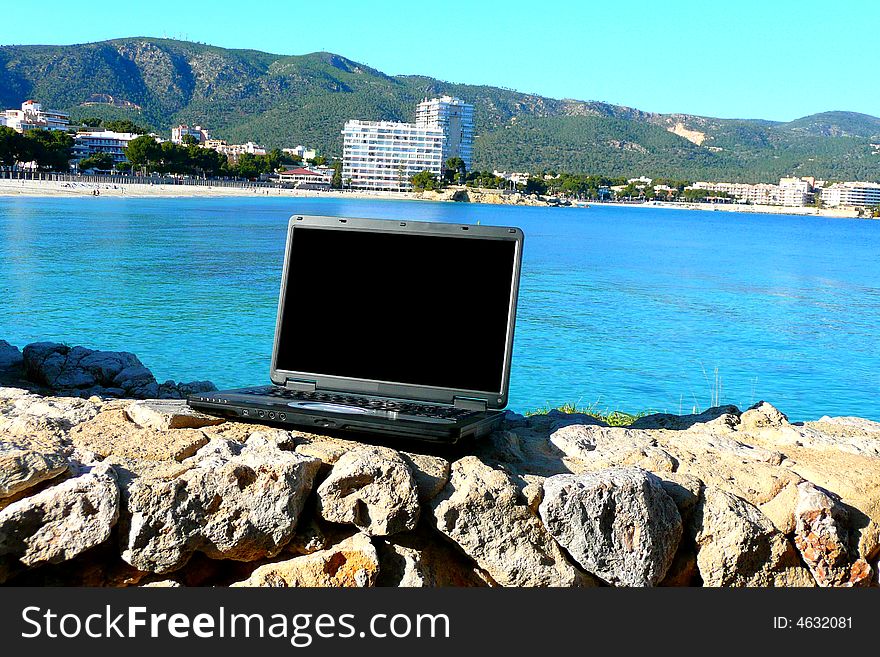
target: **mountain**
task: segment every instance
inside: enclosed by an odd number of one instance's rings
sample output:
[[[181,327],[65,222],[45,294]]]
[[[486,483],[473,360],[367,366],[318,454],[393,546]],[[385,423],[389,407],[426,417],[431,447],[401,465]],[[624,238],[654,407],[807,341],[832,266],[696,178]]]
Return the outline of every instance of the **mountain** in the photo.
[[[448,92],[475,104],[475,169],[546,170],[680,178],[773,181],[784,175],[814,175],[819,178],[880,180],[880,136],[880,118],[851,112],[826,112],[787,122],[723,119],[682,114],[660,114],[599,102],[549,98],[490,86],[456,84],[416,75],[392,76],[329,52],[288,56],[163,39],[129,38],[69,46],[0,46],[0,107],[16,107],[31,97],[52,108],[70,111],[73,117],[129,118],[167,135],[171,126],[182,122],[206,125],[215,136],[234,142],[253,140],[270,147],[313,145],[326,154],[341,154],[341,126],[350,118],[412,121],[416,103],[424,97]]]

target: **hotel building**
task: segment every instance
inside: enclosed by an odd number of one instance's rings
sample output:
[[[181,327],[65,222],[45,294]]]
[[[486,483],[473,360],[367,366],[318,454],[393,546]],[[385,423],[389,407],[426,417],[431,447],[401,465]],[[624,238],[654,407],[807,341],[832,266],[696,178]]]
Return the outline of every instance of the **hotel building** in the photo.
[[[867,207],[880,206],[880,184],[868,182],[844,182],[833,184],[821,190],[821,199],[824,204],[829,207],[847,206],[854,207]]]
[[[438,127],[443,130],[445,137],[442,156],[443,162],[453,157],[460,157],[464,162],[467,170],[471,170],[472,158],[472,148],[474,132],[473,105],[467,103],[462,100],[447,95],[439,98],[426,99],[419,103],[416,112],[416,127]]]
[[[211,138],[207,130],[198,125],[191,127],[185,124],[181,124],[171,129],[171,141],[175,144],[182,144],[185,136],[190,136],[194,138],[199,145],[203,145]]]
[[[410,179],[416,174],[426,170],[438,178],[442,175],[445,161],[453,157],[461,157],[467,169],[471,167],[473,132],[473,106],[450,96],[421,101],[417,107],[415,123],[351,120],[346,123],[343,130],[343,181],[361,189],[400,191],[411,190]]]
[[[9,109],[5,110],[5,125],[17,131],[22,133],[32,129],[57,130],[67,130],[70,123],[69,114],[54,110],[43,110],[41,104],[32,100],[27,100],[21,106],[20,110]]]
[[[99,153],[107,153],[113,156],[115,164],[126,162],[125,149],[130,141],[142,135],[134,133],[123,133],[111,131],[81,131],[74,136],[74,145],[71,158],[77,162],[83,159]]]
[[[343,162],[342,177],[344,182],[361,189],[403,191],[412,189],[410,178],[421,171],[428,171],[436,177],[442,176],[444,132],[440,127],[421,127],[408,123],[352,120],[345,123],[343,134]]]
[[[265,148],[253,142],[247,142],[244,144],[228,144],[225,140],[213,139],[208,139],[202,145],[203,147],[215,150],[226,156],[233,161],[237,161],[240,155],[247,153],[254,155],[266,155],[267,152]]]

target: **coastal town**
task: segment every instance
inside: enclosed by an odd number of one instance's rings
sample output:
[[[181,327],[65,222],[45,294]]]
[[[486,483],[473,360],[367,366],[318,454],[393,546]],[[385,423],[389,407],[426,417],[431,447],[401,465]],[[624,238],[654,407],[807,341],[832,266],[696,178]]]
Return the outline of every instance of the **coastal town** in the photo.
[[[343,154],[319,154],[318,149],[300,144],[271,150],[253,141],[234,143],[216,137],[203,125],[180,124],[171,128],[169,140],[130,121],[72,120],[69,113],[45,108],[36,100],[26,100],[19,109],[0,110],[0,178],[24,179],[51,174],[100,180],[103,175],[109,182],[124,175],[127,182],[160,174],[173,177],[182,185],[193,179],[255,182],[276,188],[313,192],[340,190],[388,195],[419,193],[426,198],[461,200],[460,190],[489,191],[475,197],[484,202],[517,202],[528,197],[569,205],[589,202],[689,206],[773,212],[797,212],[805,209],[826,210],[847,216],[880,217],[880,183],[869,181],[830,181],[807,176],[781,178],[778,183],[677,180],[644,176],[630,178],[548,171],[474,171],[472,167],[475,129],[473,105],[459,98],[445,95],[418,102],[414,122],[350,119],[342,127]]]

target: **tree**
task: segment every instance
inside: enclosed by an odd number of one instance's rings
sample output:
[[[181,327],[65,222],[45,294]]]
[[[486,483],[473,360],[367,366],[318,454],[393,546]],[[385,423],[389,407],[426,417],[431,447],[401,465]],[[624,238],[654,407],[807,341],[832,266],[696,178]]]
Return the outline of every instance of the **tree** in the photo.
[[[9,167],[13,166],[19,161],[23,145],[21,135],[13,129],[6,126],[0,126],[0,166]]]
[[[38,169],[54,171],[68,171],[74,142],[73,138],[67,133],[56,130],[49,130],[33,129],[26,132],[24,136],[24,147],[19,157],[19,161],[28,162],[32,161],[36,163]]]
[[[430,171],[424,170],[410,177],[410,181],[413,187],[417,191],[434,190],[439,187],[439,183],[434,175]]]
[[[259,176],[260,172],[260,164],[255,155],[248,153],[243,153],[238,158],[233,170],[237,176],[249,179],[253,179]]]
[[[542,195],[547,193],[547,182],[541,177],[530,176],[526,182],[525,187],[525,192],[529,194],[535,194]]]
[[[100,153],[96,153],[79,161],[78,166],[80,170],[96,169],[97,170],[110,170],[114,167],[115,161],[114,157],[110,154],[101,152]]]
[[[322,166],[326,165],[327,161],[326,157],[322,156],[316,156],[309,161],[312,165],[317,166]]]
[[[334,171],[331,182],[331,188],[336,189],[342,189],[342,162],[336,159],[333,163],[333,167]]]
[[[448,159],[445,164],[443,175],[444,180],[461,184],[465,182],[467,173],[465,163],[460,157],[454,157]]]
[[[197,138],[189,134],[185,134],[181,139],[182,145],[189,146],[198,146],[200,142]]]
[[[125,119],[126,120],[117,120],[105,122],[104,125],[105,129],[116,132],[127,133],[131,133],[143,135],[147,133],[147,129],[136,124],[129,120]]]
[[[95,117],[88,117],[81,120],[80,123],[82,126],[94,128],[101,126],[102,122],[102,119]]]
[[[153,137],[143,135],[130,141],[124,152],[126,157],[131,164],[133,168],[137,168],[147,170],[154,166],[159,161],[161,154],[160,146]]]

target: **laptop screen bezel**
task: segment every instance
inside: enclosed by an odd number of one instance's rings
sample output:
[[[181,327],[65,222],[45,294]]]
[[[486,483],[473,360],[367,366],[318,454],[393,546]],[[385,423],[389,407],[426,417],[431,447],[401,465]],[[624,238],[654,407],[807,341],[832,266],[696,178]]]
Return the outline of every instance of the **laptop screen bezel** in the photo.
[[[294,215],[289,220],[270,371],[271,382],[283,386],[289,381],[314,383],[317,389],[448,404],[454,403],[456,397],[484,401],[488,409],[502,409],[508,404],[510,374],[524,235],[522,230],[514,227],[469,225],[411,221],[319,216]],[[309,228],[453,237],[463,239],[504,240],[514,242],[515,246],[501,384],[499,391],[484,391],[411,384],[280,369],[276,367],[288,280],[288,269],[297,227]]]

